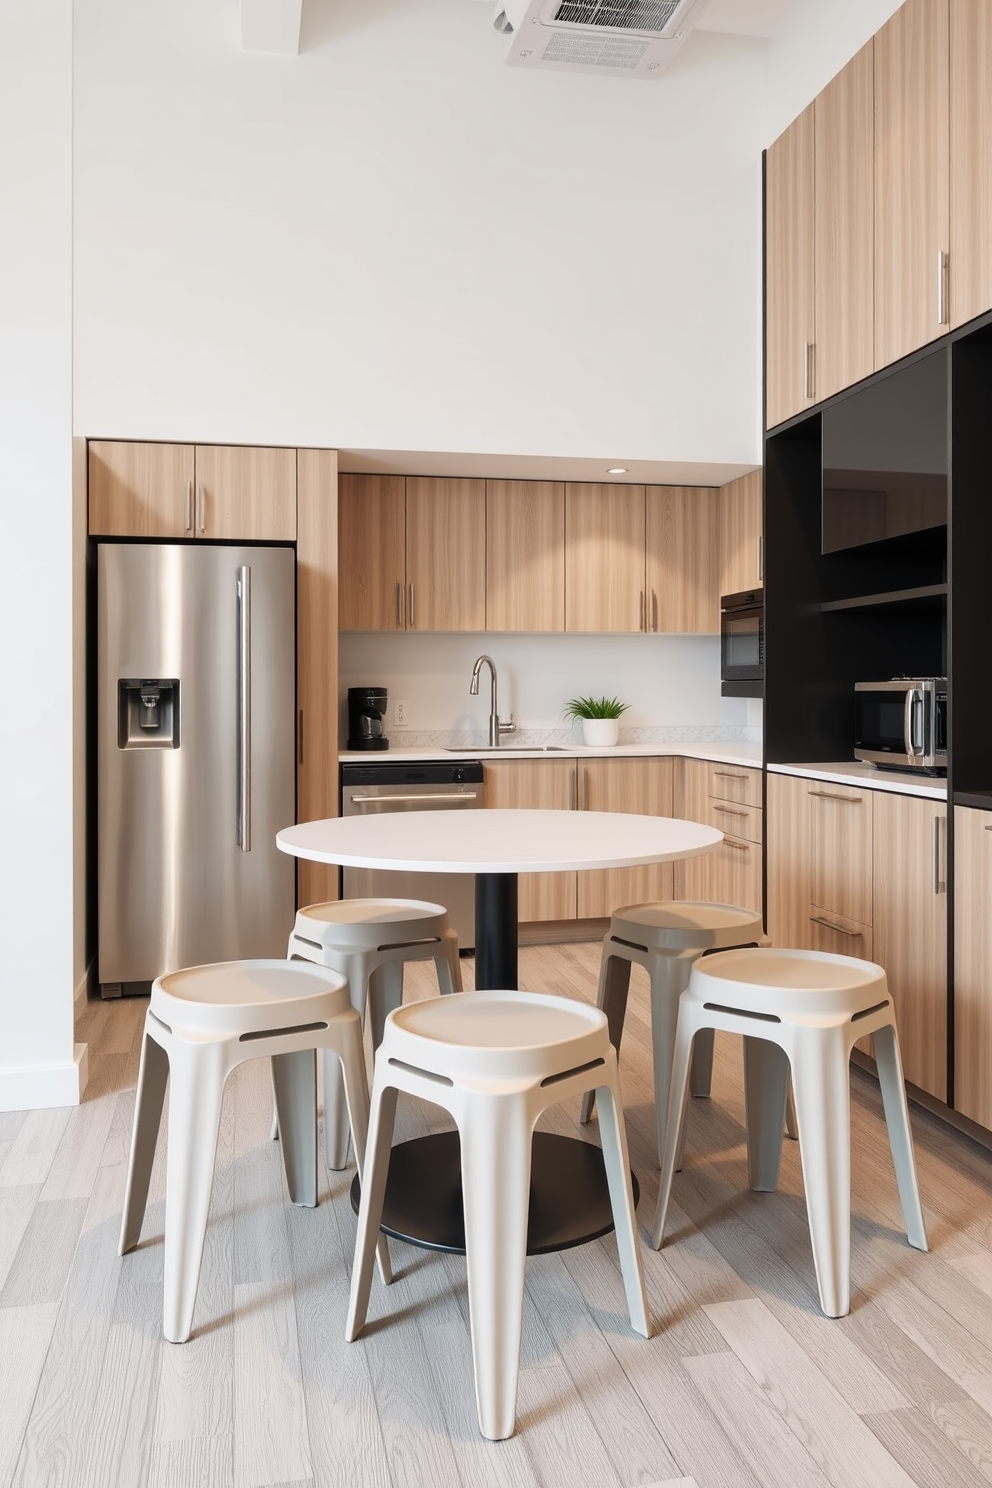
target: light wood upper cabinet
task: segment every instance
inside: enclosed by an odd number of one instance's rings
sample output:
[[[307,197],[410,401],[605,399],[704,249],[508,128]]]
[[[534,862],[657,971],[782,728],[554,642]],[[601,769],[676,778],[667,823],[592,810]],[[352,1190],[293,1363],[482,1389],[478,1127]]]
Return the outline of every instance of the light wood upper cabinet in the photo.
[[[719,492],[719,540],[720,562],[719,595],[738,593],[761,586],[763,581],[763,471],[759,469],[723,486]]]
[[[813,346],[815,337],[814,276],[814,108],[811,104],[767,150],[766,161],[766,405],[767,427],[772,427],[802,411],[813,402]]]
[[[419,631],[484,631],[486,624],[486,537],[485,480],[412,477],[406,479],[406,535],[407,629]]]
[[[297,547],[297,703],[298,707],[297,818],[300,822],[338,816],[338,687],[337,683],[338,567],[337,451],[299,450],[299,525]],[[298,900],[301,905],[337,900],[339,877],[337,866],[301,861],[298,865]]]
[[[950,0],[950,41],[949,194],[950,216],[950,322],[955,327],[992,308],[992,0]]]
[[[884,967],[896,1013],[905,1078],[941,1101],[947,1098],[947,970],[946,805],[942,802],[875,791],[873,795],[873,959]]]
[[[88,530],[91,535],[148,538],[180,538],[193,536],[195,463],[193,446],[151,443],[91,441],[88,448]]]
[[[567,810],[574,806],[576,787],[576,763],[571,760],[521,760],[493,763],[487,760],[484,767],[485,807],[491,808]],[[555,873],[520,874],[518,889],[518,917],[520,922],[572,920],[576,917],[576,871]]]
[[[645,586],[645,489],[641,485],[567,484],[565,490],[565,535],[566,631],[640,631],[646,628]]]
[[[404,476],[344,474],[339,477],[339,585],[340,627],[349,630],[401,630],[405,628],[406,605],[406,501]]]
[[[948,271],[942,268],[949,250],[948,124],[949,34],[948,0],[906,0],[874,38],[875,214],[875,368],[882,368],[948,331]]]
[[[195,513],[196,537],[207,540],[276,541],[294,541],[297,535],[297,455],[295,449],[251,447],[196,446],[196,494]]]
[[[673,810],[673,761],[669,759],[629,758],[577,760],[578,805],[591,813],[598,811],[620,812],[671,817]],[[583,871],[578,874],[578,917],[584,918],[608,916],[621,906],[674,897],[672,863],[631,868]],[[590,832],[595,833],[595,821],[590,820]]]
[[[988,911],[992,900],[992,813],[960,807],[954,807],[955,846],[954,851],[954,1108],[987,1128],[992,1128],[992,917]]]
[[[821,401],[874,371],[874,251],[873,147],[874,43],[869,41],[818,96],[814,105],[814,263],[815,345],[812,371],[815,399]]]
[[[647,602],[646,627],[654,632],[717,633],[720,627],[719,584],[719,528],[720,496],[718,488],[646,487],[646,584]]]
[[[565,625],[565,491],[563,483],[527,481],[486,481],[486,629],[496,631],[529,631],[562,632]]]

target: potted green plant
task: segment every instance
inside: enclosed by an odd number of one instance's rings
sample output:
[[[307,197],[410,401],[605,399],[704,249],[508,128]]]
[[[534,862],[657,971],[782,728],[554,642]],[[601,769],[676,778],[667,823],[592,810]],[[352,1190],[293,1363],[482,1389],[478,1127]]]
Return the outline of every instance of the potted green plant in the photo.
[[[619,717],[630,707],[616,698],[583,696],[569,700],[563,715],[570,720],[581,720],[584,744],[595,746],[613,746],[618,741]]]

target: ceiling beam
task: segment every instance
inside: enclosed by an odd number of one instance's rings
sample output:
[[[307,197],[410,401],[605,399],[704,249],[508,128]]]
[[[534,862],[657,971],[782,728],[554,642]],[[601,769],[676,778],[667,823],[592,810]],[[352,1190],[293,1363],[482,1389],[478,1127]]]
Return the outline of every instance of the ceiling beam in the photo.
[[[241,0],[241,42],[243,50],[288,55],[298,55],[303,0]]]

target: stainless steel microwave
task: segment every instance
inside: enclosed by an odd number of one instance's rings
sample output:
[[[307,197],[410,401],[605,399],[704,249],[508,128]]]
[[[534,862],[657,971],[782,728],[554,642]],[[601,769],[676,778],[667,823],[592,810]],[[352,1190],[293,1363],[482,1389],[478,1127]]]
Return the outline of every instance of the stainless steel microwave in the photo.
[[[721,691],[724,696],[746,696],[759,697],[763,696],[764,661],[763,590],[759,588],[721,597]]]
[[[935,774],[947,772],[947,678],[900,678],[879,682],[863,682],[855,684],[855,757],[881,768],[919,770]]]

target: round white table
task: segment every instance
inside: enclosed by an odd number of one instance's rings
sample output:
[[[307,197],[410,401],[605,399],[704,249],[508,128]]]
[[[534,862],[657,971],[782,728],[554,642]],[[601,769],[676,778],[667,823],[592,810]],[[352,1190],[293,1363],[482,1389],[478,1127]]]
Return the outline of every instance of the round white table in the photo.
[[[476,988],[517,988],[517,877],[519,873],[627,867],[677,860],[710,852],[724,837],[719,830],[694,822],[634,814],[488,808],[481,811],[430,811],[320,820],[285,828],[277,834],[277,845],[283,852],[314,861],[368,868],[475,874],[476,886]],[[587,1142],[544,1132],[533,1133],[528,1254],[559,1250],[582,1244],[613,1230],[612,1210],[601,1153]],[[443,1132],[399,1144],[392,1152],[381,1224],[385,1233],[426,1248],[465,1252],[458,1133]],[[352,1205],[357,1213],[360,1191],[357,1175],[352,1188]]]
[[[669,818],[605,812],[511,809],[489,809],[482,811],[399,812],[367,817],[334,818],[287,827],[277,834],[277,845],[283,852],[314,861],[369,868],[474,874],[476,878],[476,985],[479,989],[517,987],[517,874],[522,873],[629,867],[677,860],[710,852],[723,839],[721,831],[703,824]]]

